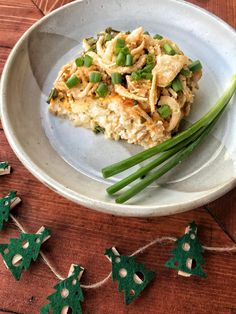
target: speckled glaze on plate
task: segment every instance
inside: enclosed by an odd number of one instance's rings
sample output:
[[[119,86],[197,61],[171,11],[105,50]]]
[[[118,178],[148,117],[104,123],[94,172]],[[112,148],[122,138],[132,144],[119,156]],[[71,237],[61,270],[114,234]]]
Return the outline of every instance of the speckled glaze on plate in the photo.
[[[3,72],[1,91],[1,111],[4,130],[10,144],[19,159],[37,178],[56,192],[73,201],[97,210],[117,215],[136,216],[157,216],[173,214],[197,207],[213,200],[222,195],[235,186],[236,114],[235,98],[232,99],[227,111],[207,140],[190,158],[126,204],[120,205],[114,203],[114,199],[107,196],[105,189],[119,177],[104,180],[99,172],[102,167],[127,157],[140,150],[140,148],[126,143],[107,140],[101,135],[95,135],[91,131],[74,127],[67,121],[59,119],[48,113],[46,99],[58,71],[62,65],[75,57],[81,46],[82,38],[91,36],[109,26],[124,30],[131,30],[140,25],[153,34],[158,33],[170,38],[177,43],[189,57],[202,60],[204,72],[191,115],[187,121],[191,123],[201,117],[215,102],[222,93],[236,69],[236,36],[234,30],[220,19],[201,9],[184,1],[168,0],[89,0],[73,2],[53,12],[32,26],[19,41],[11,53]]]

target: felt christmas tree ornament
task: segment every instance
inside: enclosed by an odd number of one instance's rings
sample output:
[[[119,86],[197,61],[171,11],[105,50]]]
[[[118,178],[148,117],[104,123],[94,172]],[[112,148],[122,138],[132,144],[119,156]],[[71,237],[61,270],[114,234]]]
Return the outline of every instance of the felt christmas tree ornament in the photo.
[[[120,291],[124,290],[125,296],[125,302],[127,305],[141,293],[147,286],[154,277],[155,273],[146,269],[144,265],[136,262],[134,257],[124,256],[119,254],[115,247],[109,248],[111,249],[106,249],[105,254],[112,264],[112,277],[113,281],[118,281],[118,290]]]
[[[0,252],[4,260],[6,266],[12,273],[16,280],[19,280],[24,269],[27,270],[30,266],[31,262],[37,260],[40,250],[41,246],[50,236],[50,230],[44,227],[41,227],[39,231],[35,234],[30,234],[22,233],[18,239],[14,238],[10,239],[10,244],[0,244]]]
[[[185,235],[178,239],[177,239],[175,243],[176,247],[172,251],[173,257],[166,262],[165,266],[173,269],[178,270],[178,274],[183,276],[188,277],[192,275],[196,275],[200,277],[206,277],[205,273],[202,269],[201,265],[204,264],[204,260],[201,254],[205,251],[201,245],[197,236],[197,226],[194,221],[185,229]]]
[[[0,230],[4,229],[3,228],[4,222],[8,222],[9,218],[10,210],[12,210],[15,206],[21,202],[21,199],[16,195],[17,193],[16,191],[12,191],[5,197],[0,199]]]
[[[84,270],[81,266],[72,264],[68,276],[68,278],[58,283],[54,288],[57,291],[51,295],[47,298],[50,302],[41,308],[40,311],[41,314],[47,314],[51,313],[56,314],[65,314],[69,313],[74,314],[81,314],[82,310],[80,302],[84,300],[83,292],[80,286],[80,280]]]
[[[3,175],[5,175],[10,174],[11,168],[7,162],[0,162],[0,176]]]

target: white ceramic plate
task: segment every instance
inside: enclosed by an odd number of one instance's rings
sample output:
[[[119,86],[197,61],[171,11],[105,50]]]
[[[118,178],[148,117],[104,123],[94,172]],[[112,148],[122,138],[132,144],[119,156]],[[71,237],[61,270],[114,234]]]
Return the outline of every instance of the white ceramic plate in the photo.
[[[91,131],[80,128],[74,128],[69,122],[56,118],[48,113],[46,100],[54,80],[61,66],[75,57],[80,47],[82,38],[94,35],[108,26],[124,30],[131,30],[140,25],[153,34],[160,33],[176,42],[189,57],[202,60],[204,72],[191,116],[188,119],[191,123],[202,116],[215,102],[222,93],[236,70],[236,36],[234,30],[220,19],[197,7],[183,1],[167,0],[86,0],[72,3],[57,10],[41,20],[28,30],[14,48],[7,62],[2,78],[2,120],[5,132],[9,142],[16,154],[25,166],[42,182],[60,194],[73,201],[94,209],[119,215],[136,216],[166,215],[187,210],[216,199],[235,185],[236,114],[235,97],[231,102],[230,106],[207,141],[188,160],[124,205],[116,205],[113,199],[107,196],[105,190],[118,177],[104,180],[99,170],[104,166],[128,157],[141,149],[122,142],[107,140],[101,135],[94,135]]]

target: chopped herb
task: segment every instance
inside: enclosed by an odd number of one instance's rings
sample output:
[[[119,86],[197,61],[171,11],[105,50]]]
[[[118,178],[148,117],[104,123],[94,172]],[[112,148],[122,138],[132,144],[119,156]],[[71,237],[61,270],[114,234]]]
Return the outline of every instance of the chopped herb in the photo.
[[[79,67],[80,67],[84,65],[84,58],[82,57],[80,57],[76,59],[75,62],[78,68]]]
[[[56,88],[53,88],[50,93],[47,100],[47,102],[49,105],[52,98],[53,100],[57,98],[58,96],[58,92]]]
[[[162,36],[158,34],[157,34],[153,36],[154,39],[158,39],[159,40],[163,39],[163,36]]]
[[[154,63],[149,63],[151,64],[148,64],[142,69],[131,73],[131,78],[136,81],[139,80],[144,79],[148,80],[152,80],[152,72],[151,74],[153,67],[154,69],[155,65]]]
[[[93,62],[93,58],[91,57],[92,56],[86,55],[84,57],[84,65],[89,68],[92,64]]]
[[[155,56],[152,54],[148,54],[146,57],[146,63],[147,65],[155,63]]]
[[[117,38],[116,45],[116,47],[122,48],[125,47],[125,43],[126,44],[124,39],[121,38]]]
[[[97,40],[95,38],[91,37],[87,38],[86,39],[86,40],[88,43],[90,47],[88,50],[89,51],[96,51],[96,46]]]
[[[119,73],[112,73],[111,75],[112,83],[115,84],[121,84],[123,80],[123,76]]]
[[[121,51],[121,53],[120,51],[116,59],[116,64],[119,66],[125,66],[126,59],[126,55]]]
[[[100,72],[96,71],[92,72],[91,72],[89,76],[89,81],[92,83],[98,83],[100,82],[102,77]]]
[[[140,103],[136,100],[134,100],[134,106],[140,105],[138,104]]]
[[[109,33],[108,32],[105,36],[105,40],[106,42],[112,40],[112,35]]]
[[[103,133],[105,132],[105,128],[102,127],[98,125],[97,124],[94,128],[93,132],[96,134]]]
[[[136,81],[141,79],[141,75],[140,71],[136,71],[131,73],[131,78]]]
[[[111,27],[109,27],[105,29],[105,32],[108,33],[118,33],[121,31],[116,30]]]
[[[102,97],[106,97],[106,95],[107,95],[109,91],[107,85],[103,83],[100,83],[97,89],[96,90],[96,94],[97,92],[98,96]]]
[[[157,109],[158,112],[163,119],[165,119],[171,115],[171,110],[169,106],[167,105],[162,105],[161,107]]]
[[[124,53],[126,55],[130,53],[128,47],[124,47],[123,49],[122,47],[120,51]]]
[[[171,44],[170,46],[167,42],[166,44],[164,44],[163,48],[165,52],[169,55],[175,55],[176,53],[176,52],[171,46]]]
[[[155,66],[155,64],[151,63],[152,64],[147,64],[142,70],[142,72],[151,72]]]
[[[144,72],[141,74],[141,78],[147,80],[152,80],[153,76],[152,73],[148,73]]]
[[[96,47],[96,45],[94,45],[90,47],[87,51],[90,51],[97,52]]]
[[[183,90],[183,86],[181,81],[178,77],[174,79],[171,85],[172,89],[176,92],[181,91]]]
[[[188,66],[189,70],[193,72],[201,70],[202,68],[201,62],[198,60],[197,60],[193,62]]]
[[[180,74],[186,77],[188,77],[190,74],[190,70],[186,69],[183,68],[180,72]]]
[[[126,56],[126,60],[125,65],[128,66],[132,66],[133,64],[133,56],[131,54],[127,54]]]
[[[87,43],[91,46],[94,46],[92,45],[96,44],[97,40],[95,38],[91,37],[87,38],[86,39]]]
[[[77,76],[78,75],[74,74],[65,82],[67,83],[65,83],[68,88],[70,89],[79,84],[81,81]]]
[[[145,35],[149,35],[151,34],[147,31],[145,31],[144,33]]]
[[[116,42],[115,50],[115,54],[117,55],[121,52],[125,52],[124,53],[126,52],[122,49],[125,48],[125,44],[126,44],[124,39],[118,38]]]
[[[107,33],[111,33],[113,31],[112,27],[109,27],[105,29],[106,34]]]

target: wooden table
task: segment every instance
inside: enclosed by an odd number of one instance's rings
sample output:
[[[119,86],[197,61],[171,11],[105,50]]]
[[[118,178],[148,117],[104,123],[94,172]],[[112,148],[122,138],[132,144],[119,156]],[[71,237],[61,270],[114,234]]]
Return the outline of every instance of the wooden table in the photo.
[[[95,212],[66,200],[53,192],[36,180],[23,166],[18,160],[9,146],[0,124],[0,160],[8,160],[15,171],[9,176],[1,177],[0,196],[7,194],[9,190],[16,189],[23,200],[23,204],[14,211],[15,215],[30,232],[35,232],[43,225],[47,225],[53,232],[53,236],[44,246],[44,251],[58,270],[66,276],[71,263],[79,263],[84,266],[86,270],[81,281],[86,284],[95,282],[103,278],[108,274],[111,266],[103,254],[105,248],[115,245],[122,253],[127,255],[156,237],[165,235],[180,236],[184,231],[185,226],[194,219],[199,225],[199,232],[201,240],[204,244],[211,246],[232,246],[236,241],[236,194],[234,190],[218,200],[199,209],[175,216],[147,219],[141,219],[116,217]],[[143,293],[140,298],[127,307],[123,301],[123,294],[117,292],[117,284],[109,281],[103,288],[85,291],[85,301],[82,306],[83,312],[91,314],[98,313],[104,314],[139,313],[197,313],[236,313],[236,254],[224,253],[205,253],[206,264],[204,268],[208,275],[206,280],[195,277],[185,278],[177,275],[177,273],[164,267],[164,263],[170,257],[169,253],[174,244],[156,245],[138,257],[138,261],[144,262],[146,266],[157,272],[157,278]],[[58,282],[40,258],[28,271],[24,273],[20,282],[16,282],[4,265],[0,257],[0,313],[18,313],[30,314],[39,313],[39,309],[46,301],[46,297],[55,291],[51,288]],[[1,71],[9,53],[19,37],[36,21],[49,11],[62,4],[70,1],[48,0],[18,0],[0,0],[0,63]],[[222,18],[234,27],[236,26],[236,0],[191,0],[196,4],[209,10]],[[0,243],[6,243],[10,237],[18,236],[18,231],[11,221],[6,230],[0,233]]]

